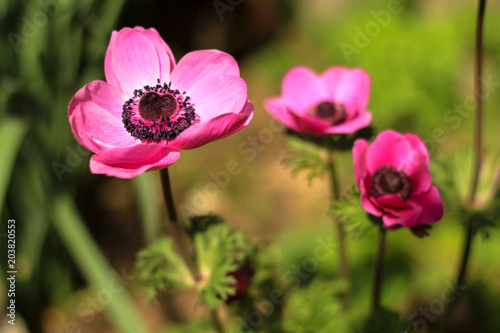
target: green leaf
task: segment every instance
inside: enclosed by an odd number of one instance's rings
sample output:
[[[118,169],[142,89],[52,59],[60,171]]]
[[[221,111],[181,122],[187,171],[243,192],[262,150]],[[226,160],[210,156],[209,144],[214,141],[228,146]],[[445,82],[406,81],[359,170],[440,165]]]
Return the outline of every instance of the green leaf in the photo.
[[[217,215],[213,214],[203,215],[192,216],[189,218],[190,222],[190,226],[188,230],[189,236],[194,237],[195,234],[206,231],[210,227],[217,224],[224,222],[222,218]]]
[[[327,168],[327,164],[320,148],[315,145],[296,137],[288,137],[287,142],[288,150],[283,163],[289,167],[292,171],[293,176],[297,176],[298,173],[306,170],[309,183],[315,178],[321,176]]]
[[[202,303],[210,307],[214,307],[224,301],[227,297],[235,292],[234,287],[235,279],[228,274],[238,269],[243,263],[253,248],[253,246],[242,232],[232,229],[221,223],[208,226],[204,231],[199,231],[194,234],[194,244],[197,256],[196,262],[202,277],[202,281],[194,282],[188,268],[181,257],[176,253],[169,238],[163,238],[155,242],[139,253],[136,267],[140,273],[140,278],[146,282],[147,293],[149,298],[154,298],[159,292],[176,288],[196,288],[200,291]],[[195,217],[194,220],[200,219],[204,221],[204,217]]]
[[[109,265],[88,232],[76,208],[71,200],[66,194],[56,199],[54,205],[55,210],[54,225],[81,272],[92,287],[98,290],[107,290],[110,283],[116,279]],[[108,314],[111,321],[118,331],[124,333],[148,332],[136,313],[132,300],[127,292],[124,290],[121,292],[115,293],[106,307],[105,310]]]
[[[3,144],[0,154],[1,169],[0,170],[0,214],[2,211],[3,205],[10,180],[12,171],[14,167],[15,163],[22,141],[25,136],[27,128],[25,124],[19,120],[14,118],[8,118],[4,120],[0,126],[0,140]]]
[[[328,281],[314,280],[310,284],[303,288],[301,288],[290,294],[284,309],[284,328],[286,332],[295,333],[299,333],[316,332],[320,333],[341,332],[349,332],[348,325],[348,316],[343,312],[338,294],[345,290],[346,286],[343,281],[337,280]]]
[[[195,284],[188,267],[180,256],[176,252],[169,238],[164,237],[158,240],[139,252],[136,266],[141,280],[145,281],[145,285],[147,292],[147,298],[152,299],[156,297],[159,292],[169,290],[175,288],[182,288],[184,289],[193,288]]]
[[[215,224],[202,233],[199,233],[194,236],[194,240],[197,256],[197,263],[205,282],[199,285],[201,293],[201,302],[212,308],[223,302],[230,295],[235,293],[234,287],[235,279],[228,274],[238,269],[243,263],[249,254],[254,249],[253,245],[242,232],[231,228],[224,224]]]
[[[498,187],[500,180],[500,167],[498,164],[498,154],[485,155],[480,172],[479,181],[474,204],[470,205],[468,201],[469,191],[471,184],[473,157],[472,148],[468,147],[455,152],[452,154],[445,155],[431,163],[431,169],[434,183],[437,185],[443,198],[446,202],[448,213],[455,213],[458,218],[465,224],[472,223],[474,232],[479,232],[487,239],[489,235],[489,229],[497,225],[500,219],[500,199],[498,191]]]
[[[333,216],[342,222],[347,233],[351,234],[352,239],[358,239],[364,235],[376,225],[370,214],[366,212],[360,203],[360,192],[354,189],[348,193],[343,200],[339,200],[335,201],[331,212]]]

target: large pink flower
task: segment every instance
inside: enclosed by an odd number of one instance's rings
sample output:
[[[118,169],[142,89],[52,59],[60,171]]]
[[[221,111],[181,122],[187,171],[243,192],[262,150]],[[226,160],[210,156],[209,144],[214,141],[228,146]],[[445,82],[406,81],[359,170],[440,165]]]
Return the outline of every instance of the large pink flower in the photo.
[[[123,178],[131,178],[149,170],[161,169],[175,163],[181,157],[178,150],[196,148],[215,140],[223,138],[245,127],[253,116],[253,106],[248,99],[246,82],[240,77],[238,65],[230,55],[216,50],[206,50],[189,53],[182,58],[177,65],[170,49],[155,30],[136,27],[113,31],[105,60],[105,71],[106,81],[93,81],[78,91],[71,101],[69,107],[69,120],[74,134],[79,143],[95,153],[90,160],[90,172]]]
[[[291,129],[300,133],[317,135],[334,134],[349,134],[369,125],[371,121],[371,113],[366,110],[370,87],[370,78],[362,69],[349,69],[342,67],[331,67],[319,76],[307,68],[303,67],[294,67],[285,76],[282,86],[282,93],[280,97],[270,98],[265,101],[265,107],[275,118]]]
[[[439,221],[443,215],[443,203],[437,188],[431,184],[431,176],[429,166],[429,158],[427,150],[423,142],[418,136],[408,133],[403,135],[394,131],[388,130],[379,134],[370,147],[365,140],[356,140],[353,150],[354,173],[357,186],[361,192],[361,203],[365,210],[374,215],[381,217],[385,228],[392,229],[403,227],[420,229],[416,224],[430,224]]]

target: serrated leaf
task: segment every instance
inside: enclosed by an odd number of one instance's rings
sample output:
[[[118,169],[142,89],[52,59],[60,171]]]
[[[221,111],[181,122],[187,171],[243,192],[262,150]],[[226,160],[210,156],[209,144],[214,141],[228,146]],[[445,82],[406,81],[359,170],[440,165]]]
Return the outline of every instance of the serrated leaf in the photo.
[[[438,187],[449,211],[457,214],[463,223],[472,223],[473,232],[479,232],[486,238],[488,238],[490,228],[496,226],[500,219],[500,209],[498,191],[498,186],[500,170],[497,161],[497,155],[486,156],[482,164],[475,202],[472,206],[468,203],[469,189],[471,182],[473,154],[471,148],[465,148],[451,154],[441,157],[430,164],[433,176],[433,181]]]
[[[155,298],[160,291],[167,290],[174,288],[193,288],[195,284],[190,273],[189,269],[181,257],[175,251],[169,238],[162,238],[140,251],[138,255],[138,260],[136,266],[140,278],[145,282],[147,293],[149,299]]]
[[[196,233],[204,232],[211,226],[217,224],[225,222],[221,217],[215,214],[208,214],[206,215],[201,215],[193,216],[189,217],[190,223],[190,227],[187,231],[192,238]]]
[[[343,200],[339,200],[335,201],[331,212],[333,216],[342,222],[347,233],[351,235],[352,239],[358,239],[367,233],[372,228],[376,225],[370,217],[370,214],[366,212],[360,203],[360,192],[354,189],[345,196]]]
[[[235,293],[234,285],[236,281],[229,273],[236,271],[243,263],[245,259],[252,250],[253,245],[248,241],[246,236],[242,232],[232,229],[226,225],[222,224],[216,224],[209,227],[204,233],[197,233],[194,237],[194,242],[197,255],[197,263],[201,273],[206,282],[198,285],[201,293],[201,302],[213,308]]]
[[[316,332],[320,333],[341,332],[348,332],[348,316],[343,312],[338,294],[345,291],[346,286],[344,281],[336,280],[329,281],[313,280],[310,284],[291,293],[285,306],[284,313],[284,321],[283,325],[286,332],[297,333]]]
[[[294,137],[289,137],[287,141],[288,150],[283,163],[289,167],[292,171],[293,176],[297,176],[298,173],[306,170],[309,183],[315,178],[321,176],[325,171],[327,167],[327,164],[320,148],[319,147],[301,139]]]

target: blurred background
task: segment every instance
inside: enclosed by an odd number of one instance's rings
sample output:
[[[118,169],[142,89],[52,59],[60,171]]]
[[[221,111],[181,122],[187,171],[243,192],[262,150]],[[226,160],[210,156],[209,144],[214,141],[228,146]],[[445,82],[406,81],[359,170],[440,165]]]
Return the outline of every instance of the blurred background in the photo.
[[[0,1],[0,244],[2,251],[0,278],[0,307],[5,311],[7,299],[6,269],[7,219],[16,219],[16,326],[8,325],[5,314],[0,319],[0,332],[142,332],[176,331],[172,326],[205,315],[191,293],[177,293],[157,302],[146,302],[134,268],[136,252],[157,236],[165,216],[158,173],[153,171],[130,181],[90,174],[88,164],[90,153],[80,147],[72,135],[67,116],[67,104],[78,89],[92,80],[104,79],[104,56],[112,31],[134,26],[155,27],[171,48],[177,60],[192,50],[215,48],[232,54],[238,61],[255,107],[255,118],[248,127],[234,135],[192,151],[183,151],[181,159],[170,168],[174,193],[181,212],[218,212],[230,225],[245,231],[260,244],[271,244],[277,264],[283,271],[313,254],[319,237],[335,233],[328,212],[327,177],[314,179],[310,184],[303,173],[294,178],[282,161],[286,154],[286,136],[275,128],[263,106],[264,98],[279,95],[283,76],[290,67],[304,64],[320,73],[333,64],[363,68],[371,77],[372,87],[368,110],[373,112],[373,125],[378,132],[389,128],[421,135],[434,159],[472,143],[472,112],[465,113],[458,121],[447,118],[447,111],[461,106],[465,108],[472,95],[473,53],[477,1],[453,0],[390,1],[264,0],[177,1],[69,0]],[[399,313],[402,320],[420,319],[419,307],[435,306],[454,279],[464,230],[449,208],[444,219],[433,227],[430,238],[419,239],[404,229],[389,234],[382,304]],[[489,238],[477,237],[472,253],[466,293],[458,297],[453,320],[454,332],[499,332],[500,292],[500,233],[497,228],[490,231]],[[485,100],[485,148],[491,150],[498,149],[500,112],[500,33],[500,2],[488,2],[485,25],[485,77],[490,94]],[[373,230],[359,240],[348,242],[353,282],[353,307],[363,309],[368,306],[376,234]],[[219,173],[225,171],[229,161],[237,161],[242,170],[215,194],[206,189]],[[354,184],[350,152],[338,155],[341,187],[345,194]],[[320,263],[315,274],[328,278],[336,274],[336,255]],[[291,320],[303,314],[287,308],[284,314],[290,332],[311,332]],[[438,319],[426,319],[430,330]]]

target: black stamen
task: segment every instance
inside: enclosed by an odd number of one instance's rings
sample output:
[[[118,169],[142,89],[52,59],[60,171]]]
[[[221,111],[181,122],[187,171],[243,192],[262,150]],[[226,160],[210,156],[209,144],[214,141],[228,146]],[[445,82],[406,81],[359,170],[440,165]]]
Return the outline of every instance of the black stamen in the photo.
[[[195,110],[190,101],[190,97],[180,93],[178,89],[172,90],[170,82],[161,84],[160,80],[157,78],[157,84],[152,86],[147,85],[140,89],[134,90],[133,97],[126,101],[123,106],[122,119],[125,129],[133,136],[142,140],[148,140],[157,142],[163,140],[172,140],[196,120]]]

